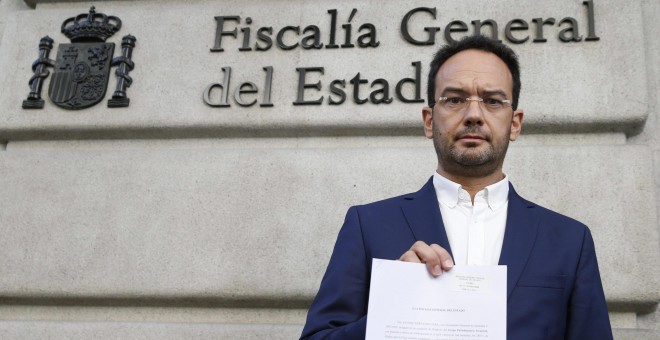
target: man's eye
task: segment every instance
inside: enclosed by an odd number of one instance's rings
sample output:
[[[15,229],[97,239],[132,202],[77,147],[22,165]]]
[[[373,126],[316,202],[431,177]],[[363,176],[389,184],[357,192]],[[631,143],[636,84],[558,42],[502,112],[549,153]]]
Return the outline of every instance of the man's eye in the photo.
[[[447,98],[446,102],[450,104],[463,104],[465,101],[465,99],[460,97],[451,97]]]
[[[493,98],[485,98],[484,101],[485,104],[491,106],[500,106],[504,103],[501,100]]]

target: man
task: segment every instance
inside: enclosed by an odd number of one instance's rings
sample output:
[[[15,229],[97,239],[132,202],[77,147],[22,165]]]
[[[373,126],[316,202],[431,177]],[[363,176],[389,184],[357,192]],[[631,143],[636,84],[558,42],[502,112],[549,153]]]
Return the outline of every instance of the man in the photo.
[[[441,48],[432,61],[428,81],[429,107],[423,108],[424,133],[433,141],[438,158],[438,170],[420,191],[414,193],[349,209],[319,291],[311,306],[301,339],[363,339],[365,335],[372,258],[380,258],[425,263],[430,273],[436,277],[456,264],[477,265],[507,265],[507,339],[611,339],[612,335],[592,239],[587,227],[576,221],[529,202],[518,196],[501,169],[509,142],[516,139],[522,129],[523,111],[517,108],[520,89],[520,74],[516,54],[504,44],[476,35]]]

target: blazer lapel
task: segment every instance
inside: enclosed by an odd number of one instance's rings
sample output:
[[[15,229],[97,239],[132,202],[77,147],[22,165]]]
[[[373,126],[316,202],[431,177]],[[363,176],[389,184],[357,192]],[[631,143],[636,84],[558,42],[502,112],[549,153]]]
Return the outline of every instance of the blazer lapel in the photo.
[[[510,183],[509,192],[509,198],[506,227],[499,263],[501,265],[507,265],[507,296],[509,298],[522,273],[535,243],[538,226],[538,222],[534,217],[532,210],[534,204],[523,199],[516,193],[512,185]]]
[[[405,196],[401,206],[402,210],[416,241],[423,241],[428,244],[438,244],[452,254],[440,212],[439,205],[431,177],[423,187],[418,192]]]

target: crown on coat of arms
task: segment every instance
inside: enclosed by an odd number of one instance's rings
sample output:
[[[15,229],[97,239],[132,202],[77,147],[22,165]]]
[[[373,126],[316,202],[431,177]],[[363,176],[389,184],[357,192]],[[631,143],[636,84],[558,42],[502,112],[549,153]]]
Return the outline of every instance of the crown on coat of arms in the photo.
[[[102,13],[96,13],[94,5],[92,6],[88,13],[83,13],[65,20],[62,25],[61,32],[67,36],[73,42],[103,42],[110,37],[121,28],[121,20],[114,16],[108,16]]]

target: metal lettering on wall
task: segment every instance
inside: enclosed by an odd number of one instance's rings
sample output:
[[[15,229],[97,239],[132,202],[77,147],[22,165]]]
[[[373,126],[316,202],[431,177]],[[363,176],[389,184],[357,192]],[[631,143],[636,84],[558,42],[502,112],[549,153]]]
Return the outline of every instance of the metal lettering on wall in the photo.
[[[52,102],[62,108],[72,110],[82,109],[95,105],[105,97],[109,79],[111,66],[117,66],[115,73],[117,81],[114,93],[107,103],[107,107],[128,107],[130,100],[125,92],[132,83],[132,79],[128,74],[134,67],[132,53],[137,38],[129,34],[123,37],[121,56],[113,58],[115,44],[104,42],[121,28],[121,20],[114,16],[109,16],[95,11],[93,5],[88,12],[65,20],[61,27],[61,32],[71,39],[71,44],[60,44],[55,61],[48,59],[54,40],[47,36],[41,39],[39,46],[39,55],[32,67],[35,74],[29,79],[30,93],[21,106],[25,109],[40,109],[44,107],[44,101],[41,97],[43,83],[50,73],[46,67],[53,67],[54,71],[50,82],[48,94]]]
[[[330,20],[329,30],[325,31],[317,25],[297,25],[252,27],[252,17],[241,18],[237,15],[215,16],[215,37],[210,51],[214,53],[227,53],[227,40],[231,38],[239,53],[259,52],[264,53],[276,47],[284,51],[322,49],[379,48],[378,27],[371,23],[360,21],[357,8],[353,8],[347,16],[334,9],[326,10]],[[325,67],[319,66],[294,68],[298,75],[296,98],[291,98],[291,105],[342,105],[349,96],[355,104],[391,104],[395,99],[404,103],[419,103],[424,102],[421,96],[421,61],[411,61],[413,75],[391,83],[381,77],[370,81],[358,72],[352,78],[330,80],[328,85],[324,86],[321,81],[309,82],[306,75],[325,76]],[[466,21],[452,20],[445,25],[443,37],[446,43],[450,44],[469,34],[487,36],[499,41],[501,32],[507,42],[512,44],[535,43],[545,43],[553,32],[561,43],[575,43],[600,40],[596,33],[595,6],[593,0],[581,2],[586,18],[586,37],[580,33],[580,23],[574,18],[568,16],[558,20],[553,17],[519,18],[511,19],[502,26],[492,19],[471,20],[472,33]],[[407,11],[402,17],[399,28],[400,36],[404,42],[416,46],[434,45],[442,28],[435,23],[439,15],[436,7],[419,7]],[[242,107],[249,107],[258,103],[262,107],[274,107],[272,95],[274,66],[263,66],[265,76],[263,95],[255,82],[244,82],[234,87],[233,102]],[[222,81],[210,84],[204,89],[202,99],[208,106],[223,108],[232,107],[229,97],[232,67],[225,66],[220,68],[224,75]],[[424,23],[422,30],[418,31],[411,30],[413,20]],[[404,95],[403,86],[414,89],[413,94]],[[248,101],[244,95],[257,95]]]

